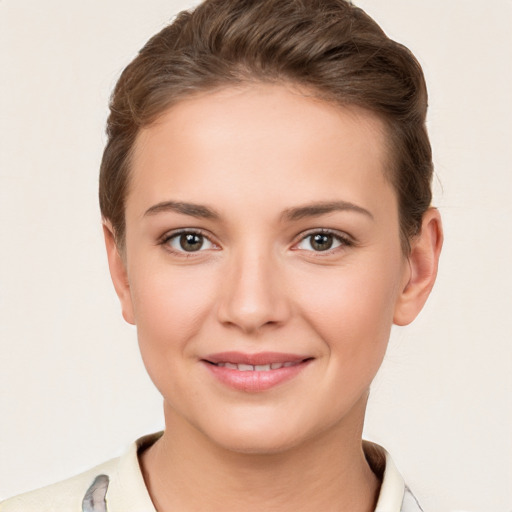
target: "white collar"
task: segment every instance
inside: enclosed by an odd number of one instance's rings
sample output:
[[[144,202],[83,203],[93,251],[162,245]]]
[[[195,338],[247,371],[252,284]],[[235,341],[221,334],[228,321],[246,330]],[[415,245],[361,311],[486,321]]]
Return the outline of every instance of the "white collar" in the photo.
[[[368,462],[373,471],[381,480],[381,486],[375,512],[422,512],[422,509],[414,496],[406,485],[402,477],[394,463],[389,453],[381,446],[367,441],[363,441],[363,449]]]

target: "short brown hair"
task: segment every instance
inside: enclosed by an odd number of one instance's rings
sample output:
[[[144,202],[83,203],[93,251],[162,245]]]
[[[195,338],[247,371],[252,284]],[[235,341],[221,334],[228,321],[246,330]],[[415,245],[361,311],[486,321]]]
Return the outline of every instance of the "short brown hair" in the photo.
[[[181,12],[171,24],[152,37],[122,73],[112,94],[107,129],[108,140],[104,151],[100,173],[100,206],[103,218],[111,222],[118,245],[123,246],[125,234],[125,200],[128,189],[131,151],[140,128],[149,125],[172,104],[189,95],[225,86],[254,82],[289,83],[305,87],[318,97],[339,105],[355,105],[377,114],[387,124],[391,160],[389,178],[397,193],[399,208],[401,241],[405,252],[409,251],[409,240],[419,232],[423,215],[430,205],[433,167],[431,149],[425,125],[427,105],[427,91],[421,66],[407,48],[388,38],[376,22],[361,9],[344,0],[206,0],[193,10]]]

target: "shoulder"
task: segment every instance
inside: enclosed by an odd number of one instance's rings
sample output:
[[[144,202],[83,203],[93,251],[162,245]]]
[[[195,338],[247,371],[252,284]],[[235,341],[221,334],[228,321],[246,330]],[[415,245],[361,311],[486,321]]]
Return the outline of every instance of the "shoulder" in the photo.
[[[106,503],[110,512],[156,512],[149,496],[138,461],[138,452],[154,443],[162,434],[156,433],[142,438],[131,444],[125,454],[120,457],[110,460],[72,478],[32,491],[14,497],[0,503],[0,512],[106,512]]]
[[[60,482],[32,491],[16,496],[0,503],[0,512],[82,512],[82,503],[87,492],[99,475],[104,475],[111,479],[117,467],[120,459],[112,459],[85,472]]]

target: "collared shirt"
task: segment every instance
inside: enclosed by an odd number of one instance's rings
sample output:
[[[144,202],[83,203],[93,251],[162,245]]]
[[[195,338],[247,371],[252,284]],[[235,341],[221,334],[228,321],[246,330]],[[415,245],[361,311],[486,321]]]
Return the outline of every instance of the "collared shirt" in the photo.
[[[8,499],[0,504],[0,512],[156,512],[144,482],[138,459],[138,452],[148,447],[158,439],[162,433],[156,433],[139,439],[131,445],[125,454],[93,468],[81,474],[64,481]],[[363,446],[366,457],[373,471],[383,479],[375,512],[422,512],[422,509],[406,485],[388,453],[378,445],[364,441]]]

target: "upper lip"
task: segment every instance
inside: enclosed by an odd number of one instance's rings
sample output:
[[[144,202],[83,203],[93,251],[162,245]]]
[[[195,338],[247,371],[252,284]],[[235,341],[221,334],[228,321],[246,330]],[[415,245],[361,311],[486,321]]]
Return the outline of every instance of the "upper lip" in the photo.
[[[311,359],[311,356],[307,356],[295,354],[272,352],[247,353],[232,351],[211,354],[203,358],[203,360],[214,364],[225,363],[255,365],[267,365],[273,363],[287,363],[285,362],[299,363],[307,359]]]

